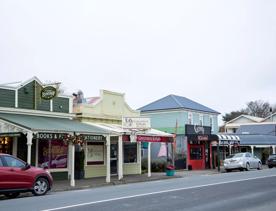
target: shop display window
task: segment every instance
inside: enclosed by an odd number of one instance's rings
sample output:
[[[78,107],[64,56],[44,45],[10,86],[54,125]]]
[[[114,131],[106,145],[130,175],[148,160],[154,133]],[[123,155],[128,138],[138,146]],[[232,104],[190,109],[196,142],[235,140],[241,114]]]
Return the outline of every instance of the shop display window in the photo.
[[[53,169],[60,168],[67,168],[68,156],[68,143],[62,140],[39,140],[38,151],[38,165],[41,167],[45,167]]]
[[[102,142],[87,142],[87,148],[86,155],[87,165],[95,165],[104,164],[104,143]]]
[[[137,161],[137,144],[135,143],[124,143],[124,163],[136,163]]]
[[[190,152],[190,159],[193,160],[201,160],[203,157],[202,147],[191,147]]]

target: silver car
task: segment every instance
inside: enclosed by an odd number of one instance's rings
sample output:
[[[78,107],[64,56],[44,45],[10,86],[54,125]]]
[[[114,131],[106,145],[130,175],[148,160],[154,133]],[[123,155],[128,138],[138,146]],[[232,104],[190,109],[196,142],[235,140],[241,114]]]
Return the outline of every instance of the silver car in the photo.
[[[245,170],[256,169],[261,170],[262,168],[262,164],[260,159],[250,153],[246,152],[247,153],[239,153],[232,155],[224,160],[224,167],[227,172],[229,172],[234,169]]]

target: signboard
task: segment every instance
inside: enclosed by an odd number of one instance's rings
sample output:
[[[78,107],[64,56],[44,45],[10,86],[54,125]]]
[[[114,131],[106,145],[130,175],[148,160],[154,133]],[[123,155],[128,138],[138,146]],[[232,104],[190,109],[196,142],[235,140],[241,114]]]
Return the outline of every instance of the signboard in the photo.
[[[207,126],[193,125],[185,125],[185,130],[186,135],[207,135],[211,134],[211,127]]]
[[[122,120],[122,127],[128,129],[150,129],[151,127],[150,118],[136,117],[123,117]]]
[[[57,94],[57,89],[55,87],[51,86],[48,86],[44,87],[41,91],[41,98],[45,100],[50,100],[54,98]]]
[[[100,135],[82,135],[84,141],[101,141],[105,140],[104,136]]]
[[[67,138],[67,134],[59,133],[38,133],[36,134],[35,134],[34,138],[38,139],[51,140],[53,139],[58,140],[63,140]]]
[[[143,136],[137,135],[137,142],[172,142],[173,140],[173,139],[169,137],[153,136]]]

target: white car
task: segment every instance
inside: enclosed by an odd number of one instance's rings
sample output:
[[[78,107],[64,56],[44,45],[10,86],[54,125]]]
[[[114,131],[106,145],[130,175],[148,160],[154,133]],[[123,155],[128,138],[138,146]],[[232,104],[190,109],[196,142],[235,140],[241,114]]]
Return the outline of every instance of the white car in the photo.
[[[243,170],[257,169],[260,170],[262,169],[262,164],[260,159],[250,153],[246,152],[247,153],[239,153],[232,155],[224,160],[224,167],[227,172],[230,172],[231,170],[238,169],[242,171]]]

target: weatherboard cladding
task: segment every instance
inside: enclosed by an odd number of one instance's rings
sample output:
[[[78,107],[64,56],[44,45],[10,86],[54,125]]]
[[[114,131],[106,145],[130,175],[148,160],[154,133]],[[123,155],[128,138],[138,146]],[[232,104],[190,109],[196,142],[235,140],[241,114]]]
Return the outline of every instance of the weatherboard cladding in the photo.
[[[18,108],[29,109],[34,109],[34,81],[33,81],[22,87],[18,90]]]
[[[13,90],[4,89],[0,89],[0,107],[15,107],[15,91]]]
[[[56,97],[54,98],[53,99],[53,111],[56,112],[69,113],[69,98],[66,98]]]
[[[239,129],[238,129],[236,133],[239,134],[248,134],[255,135],[253,134],[264,135],[269,135],[276,136],[276,124],[258,124],[256,125],[241,125]]]
[[[173,95],[169,95],[165,97],[151,103],[138,109],[139,110],[142,112],[154,111],[159,110],[179,109],[188,109],[206,112],[218,114],[220,113],[203,105],[193,101],[187,98],[179,96]]]

